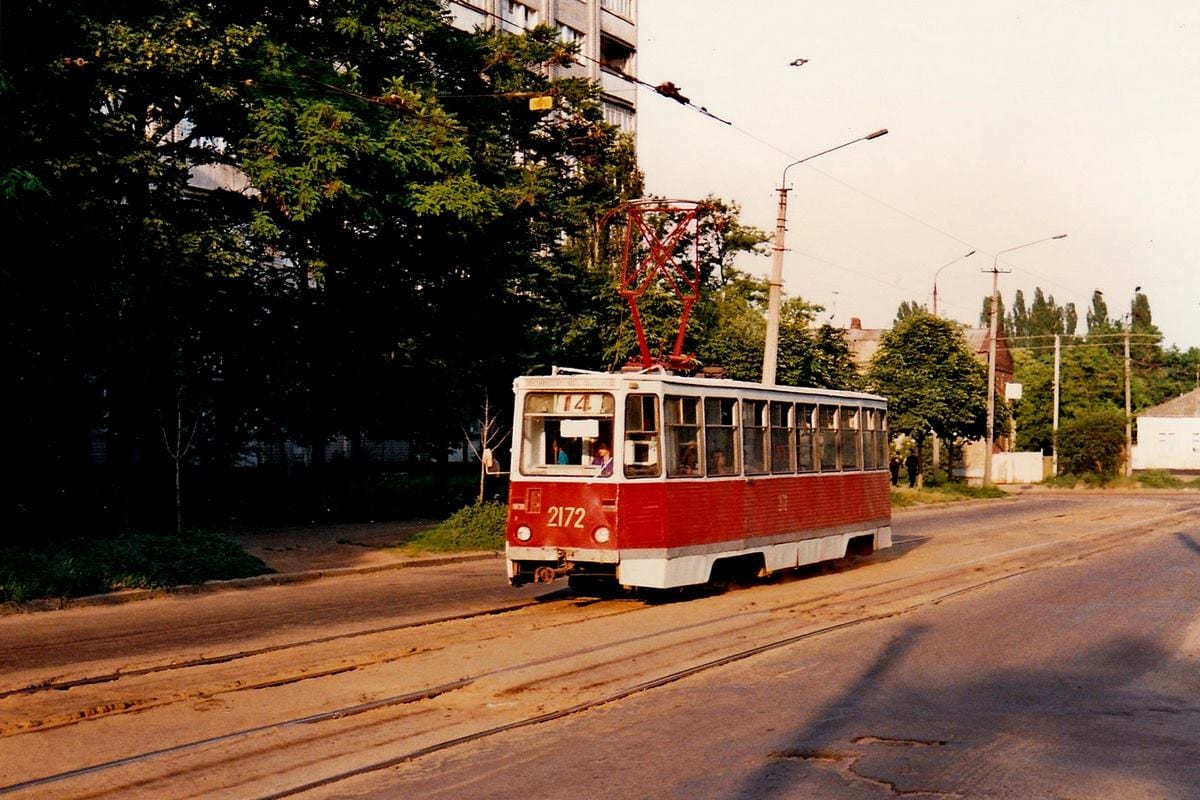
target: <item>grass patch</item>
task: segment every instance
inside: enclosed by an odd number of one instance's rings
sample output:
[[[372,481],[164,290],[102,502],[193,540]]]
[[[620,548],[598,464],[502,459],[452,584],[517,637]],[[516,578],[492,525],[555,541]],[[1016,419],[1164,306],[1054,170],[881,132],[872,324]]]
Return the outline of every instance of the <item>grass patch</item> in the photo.
[[[923,488],[892,488],[891,493],[891,503],[894,508],[903,508],[921,505],[955,502],[973,499],[986,499],[1008,497],[1004,491],[994,486],[972,486],[966,483],[952,482]]]
[[[1189,483],[1165,471],[1154,470],[1139,473],[1134,476],[1138,483],[1146,488],[1169,489],[1184,488]]]
[[[417,534],[403,545],[403,549],[413,553],[430,552],[451,552],[481,550],[503,550],[505,542],[505,526],[508,506],[503,501],[490,501],[479,504],[475,504],[462,508],[437,527]]]
[[[192,531],[178,536],[141,533],[129,533],[110,537],[74,538],[39,544],[14,545],[0,548],[0,602],[21,602],[42,598],[72,598],[126,589],[160,588],[201,583],[206,581],[249,577],[270,572],[262,561],[248,554],[232,539],[208,531]]]
[[[1136,473],[1132,476],[1087,473],[1079,475],[1069,473],[1054,477],[1049,477],[1042,481],[1041,485],[1053,488],[1073,489],[1078,488],[1129,490],[1143,489],[1176,490],[1193,490],[1200,489],[1200,477],[1187,479],[1176,476],[1164,470],[1149,470]]]

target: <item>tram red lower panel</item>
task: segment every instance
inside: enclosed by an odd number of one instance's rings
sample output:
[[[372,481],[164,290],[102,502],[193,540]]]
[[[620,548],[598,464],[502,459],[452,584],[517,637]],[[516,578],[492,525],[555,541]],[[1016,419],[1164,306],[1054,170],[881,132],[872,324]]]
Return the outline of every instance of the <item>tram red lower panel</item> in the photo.
[[[510,488],[508,544],[528,554],[523,558],[610,560],[600,553],[609,553],[614,564],[618,552],[656,550],[670,552],[685,548],[736,550],[744,542],[782,536],[796,540],[888,524],[890,517],[890,486],[887,472],[777,476],[730,480],[699,479],[567,482],[514,482]],[[603,527],[611,534],[601,541],[595,533]],[[518,539],[517,530],[525,527],[530,538]]]
[[[791,476],[768,476],[739,480],[683,480],[639,484],[631,482],[620,485],[616,539],[623,548],[673,548],[714,544],[782,534],[811,534],[890,519],[890,485],[886,472]]]

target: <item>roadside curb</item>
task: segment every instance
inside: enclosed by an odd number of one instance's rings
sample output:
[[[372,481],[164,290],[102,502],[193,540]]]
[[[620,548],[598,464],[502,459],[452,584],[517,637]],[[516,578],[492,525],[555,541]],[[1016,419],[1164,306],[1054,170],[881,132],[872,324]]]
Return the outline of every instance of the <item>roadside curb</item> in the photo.
[[[330,568],[289,573],[272,573],[246,578],[208,581],[203,583],[150,589],[134,589],[74,598],[43,598],[22,602],[9,602],[0,604],[0,616],[88,607],[108,606],[161,597],[200,594],[230,589],[242,589],[298,583],[333,577],[378,572],[388,570],[438,566],[502,558],[504,553],[497,551],[486,551],[425,558],[398,559],[394,562],[357,567]]]

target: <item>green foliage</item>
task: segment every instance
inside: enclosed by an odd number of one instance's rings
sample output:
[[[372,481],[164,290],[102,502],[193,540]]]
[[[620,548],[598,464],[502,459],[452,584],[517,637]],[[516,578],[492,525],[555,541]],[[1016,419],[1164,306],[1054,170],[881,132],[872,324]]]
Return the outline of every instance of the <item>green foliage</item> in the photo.
[[[922,488],[895,488],[891,490],[891,505],[895,508],[905,508],[920,505],[938,504],[978,499],[994,499],[1008,497],[1004,491],[994,486],[973,486],[960,482],[949,482],[933,487],[928,485]]]
[[[446,521],[433,529],[419,533],[405,544],[405,548],[417,552],[447,552],[481,550],[503,550],[505,540],[505,526],[507,515],[507,504],[500,501],[490,501],[471,505],[458,510]]]
[[[890,427],[894,433],[905,433],[920,443],[932,432],[947,441],[982,437],[986,423],[987,370],[974,358],[957,324],[922,312],[902,321],[885,335],[869,368],[867,378],[869,387],[888,398]]]
[[[41,546],[11,546],[0,548],[0,602],[22,602],[38,598],[59,597],[77,597],[124,589],[159,588],[254,576],[270,572],[260,560],[244,552],[236,542],[219,534],[198,531],[176,536],[131,533],[111,538],[73,538]]]
[[[1058,433],[1058,462],[1062,471],[1079,475],[1093,474],[1103,480],[1115,475],[1123,464],[1125,440],[1124,435],[1125,418],[1123,412],[1111,409],[1099,409],[1085,412],[1061,424]]]
[[[1096,293],[1090,317],[1091,336],[1086,339],[1061,338],[1059,417],[1063,421],[1097,409],[1124,409],[1125,375],[1122,322],[1100,318],[1108,312],[1102,296]],[[1164,354],[1156,343],[1159,335],[1149,321],[1149,303],[1144,294],[1137,293],[1132,305],[1130,394],[1132,411],[1162,402],[1185,392],[1195,386],[1199,357],[1170,351]],[[1051,453],[1053,445],[1054,359],[1052,337],[1025,339],[1029,347],[1014,349],[1014,379],[1024,386],[1023,398],[1015,403],[1018,448]]]
[[[1169,489],[1182,488],[1186,482],[1163,470],[1150,470],[1137,473],[1134,476],[1138,483],[1146,488]]]
[[[915,301],[902,301],[897,310],[895,320],[897,322],[901,322],[917,314],[927,312],[927,308]]]
[[[465,33],[449,27],[443,5],[433,0],[142,6],[49,2],[5,9],[5,47],[0,87],[11,123],[0,130],[0,199],[8,236],[39,242],[40,262],[54,268],[0,270],[0,359],[6,366],[0,388],[19,422],[0,431],[0,448],[28,455],[0,476],[0,518],[46,525],[71,508],[85,518],[105,507],[113,526],[152,522],[146,496],[170,497],[172,458],[163,441],[193,443],[187,463],[206,475],[225,474],[249,442],[320,444],[342,432],[358,447],[365,438],[404,437],[439,461],[477,411],[479,396],[507,394],[513,376],[547,364],[603,365],[621,311],[594,227],[600,215],[642,189],[632,141],[604,121],[597,85],[575,78],[550,78],[549,65],[569,63],[574,53],[548,25],[522,35]],[[215,170],[232,179],[236,191],[203,191],[189,183]],[[529,94],[554,96],[551,115],[528,110]],[[103,471],[87,463],[94,444],[105,455]],[[598,296],[611,302],[594,314]],[[322,481],[319,457],[310,471]],[[325,491],[310,493],[317,509]]]

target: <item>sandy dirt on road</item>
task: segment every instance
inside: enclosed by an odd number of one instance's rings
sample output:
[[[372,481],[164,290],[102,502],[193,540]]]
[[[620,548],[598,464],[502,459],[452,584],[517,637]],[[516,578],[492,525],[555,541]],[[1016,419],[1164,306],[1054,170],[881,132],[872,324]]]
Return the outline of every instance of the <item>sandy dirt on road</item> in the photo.
[[[247,552],[263,561],[270,568],[279,574],[354,567],[365,567],[390,563],[411,557],[397,549],[417,533],[438,526],[438,520],[406,520],[392,522],[302,526],[254,530],[235,531],[230,534]]]

